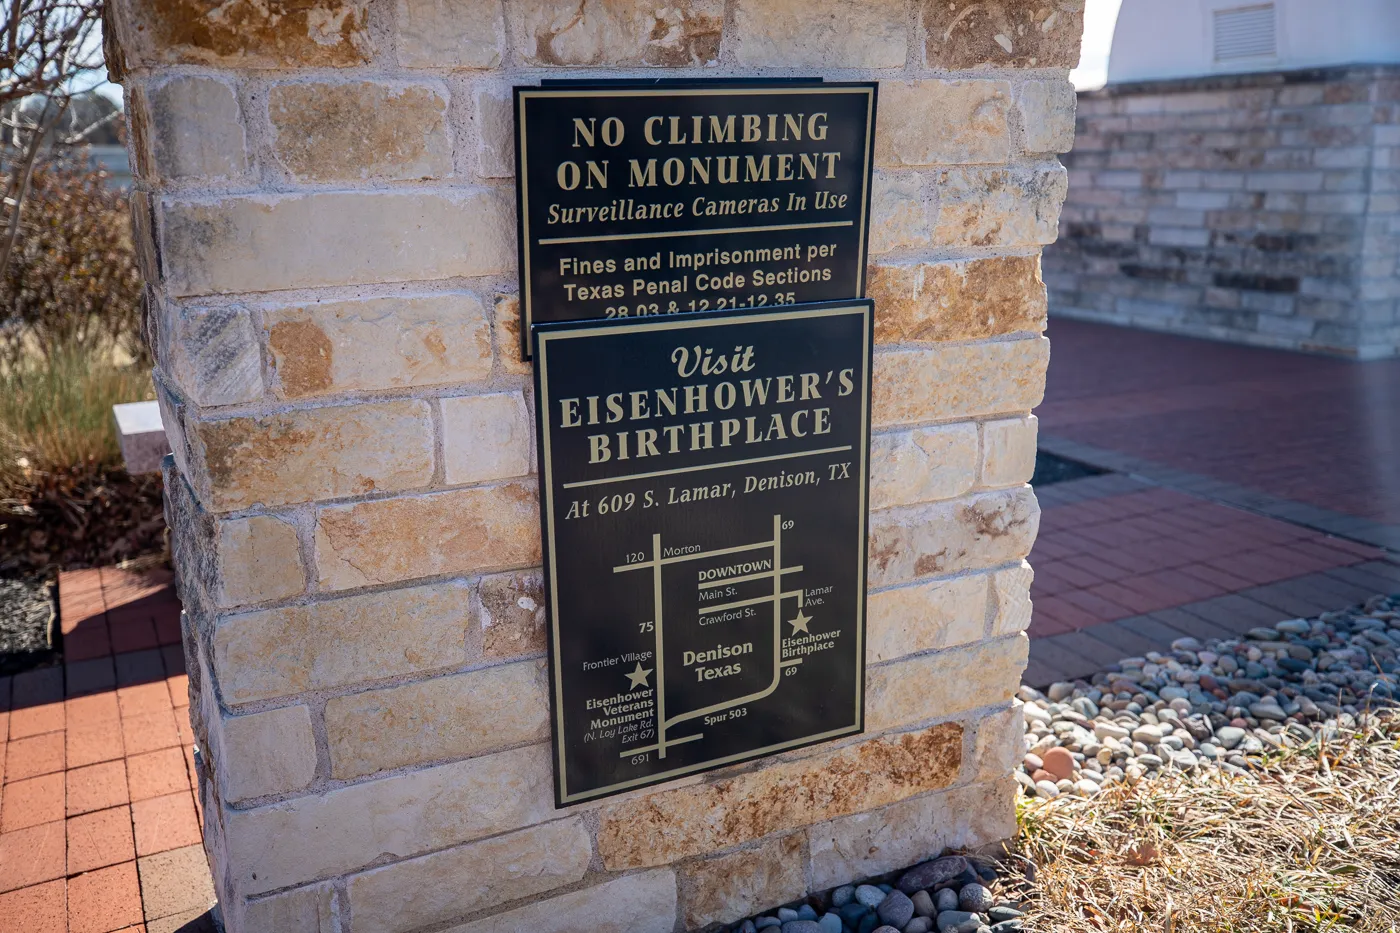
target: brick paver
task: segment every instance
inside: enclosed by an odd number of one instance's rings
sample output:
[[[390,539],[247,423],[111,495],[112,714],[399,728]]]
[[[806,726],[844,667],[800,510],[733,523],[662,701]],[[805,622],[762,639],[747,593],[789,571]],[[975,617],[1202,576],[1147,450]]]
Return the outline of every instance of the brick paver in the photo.
[[[1065,455],[1149,477],[1159,483],[1252,508],[1283,519],[1400,550],[1400,411],[1400,359],[1363,363],[1054,318],[1048,331],[1055,350],[1044,401],[1038,411],[1043,446]]]
[[[32,933],[160,933],[214,931],[207,913],[214,896],[200,840],[191,729],[188,720],[188,684],[179,643],[179,606],[167,574],[135,574],[109,568],[60,574],[59,596],[65,665],[0,679],[0,931]]]
[[[1041,531],[1030,558],[1034,569],[1031,662],[1024,678],[1033,685],[1086,676],[1119,659],[1166,648],[1176,637],[1227,637],[1255,626],[1343,607],[1376,594],[1400,591],[1400,565],[1387,550],[1119,474],[1108,474],[1053,484],[1037,491],[1042,505]]]
[[[1036,686],[1088,676],[1116,660],[1168,647],[1172,640],[1187,636],[1199,638],[1235,636],[1254,626],[1266,625],[1301,614],[1313,614],[1357,603],[1379,593],[1400,593],[1400,562],[1385,557],[1248,589],[1235,593],[1090,626],[1071,632],[1033,635],[1030,647],[1030,663],[1024,680]]]

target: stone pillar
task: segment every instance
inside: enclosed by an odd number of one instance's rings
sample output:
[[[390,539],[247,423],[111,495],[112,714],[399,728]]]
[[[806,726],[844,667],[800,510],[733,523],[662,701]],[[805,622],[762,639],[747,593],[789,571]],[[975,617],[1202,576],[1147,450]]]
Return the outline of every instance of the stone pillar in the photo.
[[[126,89],[136,175],[135,228],[144,258],[158,393],[175,454],[167,463],[167,506],[183,597],[206,844],[229,933],[596,930],[665,933],[726,921],[856,877],[1011,835],[1021,726],[1012,698],[1027,657],[1029,553],[1039,513],[1028,482],[1048,352],[1039,249],[1054,238],[1066,177],[1055,157],[1072,142],[1074,97],[1065,75],[1077,57],[1083,0],[667,0],[321,0],[250,2],[112,0],[108,14],[109,62]],[[881,81],[870,290],[877,306],[866,734],[560,811],[552,806],[529,366],[518,362],[513,163],[509,86],[560,77],[794,75]]]

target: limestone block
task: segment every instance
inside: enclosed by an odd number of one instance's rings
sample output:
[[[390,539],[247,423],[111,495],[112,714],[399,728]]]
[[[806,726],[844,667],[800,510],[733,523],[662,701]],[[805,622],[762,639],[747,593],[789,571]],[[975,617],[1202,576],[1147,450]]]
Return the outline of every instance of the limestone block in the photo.
[[[962,759],[962,727],[950,722],[920,732],[884,737],[793,761],[773,761],[764,768],[722,780],[668,790],[603,806],[597,833],[598,848],[607,870],[654,866],[739,845],[775,833],[873,808],[951,784],[956,779]]]
[[[974,781],[993,781],[1006,778],[1020,762],[1023,752],[1024,720],[1020,702],[1013,699],[1007,708],[982,718],[976,723],[973,740],[973,759],[970,766]]]
[[[757,845],[716,857],[690,863],[679,873],[685,929],[699,929],[710,923],[731,923],[763,910],[796,900],[806,894],[803,859],[804,836],[800,832],[765,840]]]
[[[406,858],[538,823],[554,816],[548,747],[534,746],[362,782],[261,807],[223,812],[225,840],[234,887],[249,896],[361,869],[368,857]]]
[[[219,785],[226,800],[233,804],[261,796],[290,793],[301,790],[311,783],[316,773],[317,757],[309,710],[306,706],[298,705],[248,715],[223,717],[218,727],[218,749]]]
[[[538,570],[483,576],[479,583],[480,617],[483,633],[483,653],[487,659],[502,660],[541,655],[546,651],[546,619],[542,572]]]
[[[986,492],[939,504],[885,510],[871,515],[869,542],[869,574],[871,587],[889,586],[923,577],[943,575],[960,571],[987,569],[1026,557],[1034,542],[1040,518],[1040,509],[1029,486],[999,491]]]
[[[124,63],[131,68],[159,64],[202,64],[244,68],[312,67],[346,67],[369,62],[373,48],[366,18],[369,0],[303,0],[294,4],[256,2],[231,5],[210,0],[118,0],[108,22],[118,43]]]
[[[521,325],[519,298],[513,294],[498,297],[495,306],[494,329],[497,360],[503,373],[514,375],[529,375],[533,372],[532,363],[521,359],[520,329]]]
[[[1023,631],[1030,625],[1032,610],[1030,587],[1035,574],[1027,561],[1021,561],[1017,566],[996,571],[992,580],[992,596],[995,608],[995,616],[993,624],[993,636],[1002,636]]]
[[[645,65],[671,67],[703,66],[718,60],[724,10],[723,0],[589,0],[541,0],[537,2],[508,4],[509,30],[517,55],[524,64],[566,66],[591,65]]]
[[[296,527],[289,522],[266,514],[219,522],[217,548],[219,566],[217,604],[222,608],[259,603],[298,595],[305,590],[305,574]]]
[[[1022,168],[957,167],[939,171],[935,182],[937,193],[937,218],[933,234],[933,241],[939,245],[967,247],[1028,247],[1049,244],[1056,239],[1061,206],[1068,191],[1067,173],[1061,165],[1053,163]]]
[[[978,462],[977,428],[973,423],[963,423],[917,428],[902,432],[875,435],[872,439],[870,508],[879,509],[897,505],[908,505],[960,496],[975,486]]]
[[[159,472],[162,460],[172,452],[169,440],[162,425],[159,402],[153,400],[115,404],[112,408],[118,444],[126,471],[131,474]]]
[[[1049,68],[1074,68],[1078,62],[1085,0],[921,0],[920,23],[928,67],[952,70],[963,70],[986,64],[998,67]]]
[[[967,163],[1006,163],[1010,152],[1009,123],[1011,87],[1008,81],[989,79],[928,79],[913,81],[881,81],[876,146],[876,163],[885,167]]]
[[[1041,332],[1045,326],[1047,310],[1046,288],[1040,277],[1039,256],[1008,256],[947,262],[877,263],[870,265],[868,295],[876,301],[876,343],[912,343],[978,339],[1025,331]]]
[[[932,243],[934,219],[937,212],[923,174],[909,171],[875,171],[872,180],[870,235],[869,251],[875,255],[893,250],[916,248]]]
[[[1024,635],[1019,635],[894,661],[867,669],[866,726],[871,731],[909,725],[934,718],[952,716],[980,707],[1006,704],[1014,695],[1027,662],[1028,640]]]
[[[533,483],[508,483],[326,508],[317,513],[316,556],[320,584],[323,589],[340,589],[449,573],[476,573],[539,566],[541,558],[537,489]]]
[[[510,86],[493,82],[477,86],[474,94],[477,135],[477,170],[483,178],[512,178],[515,173],[513,98]]]
[[[549,933],[578,933],[580,917],[585,917],[589,933],[671,933],[676,923],[676,877],[671,870],[655,870],[631,875],[536,903],[502,914],[451,928],[444,933]]]
[[[534,898],[550,890],[582,880],[592,855],[591,840],[582,819],[573,817],[389,865],[352,876],[346,884],[356,933],[404,933],[523,898]]]
[[[1041,403],[1050,346],[1045,338],[879,352],[875,355],[872,409],[874,425],[881,427],[1016,411],[1028,411]]]
[[[241,305],[220,307],[180,307],[173,310],[173,319],[168,322],[168,353],[171,376],[189,399],[202,406],[218,406],[256,400],[264,393],[257,337],[248,310]]]
[[[807,0],[801,3],[773,2],[769,0],[737,0],[734,12],[734,52],[737,63],[748,66],[847,68],[897,68],[905,65],[907,54],[906,12],[902,5],[881,0]]]
[[[148,284],[159,280],[159,264],[157,256],[151,195],[146,191],[131,190],[128,195],[131,213],[133,246],[139,270],[144,281]],[[155,353],[160,353],[160,339],[147,339]],[[148,291],[145,299],[149,304],[152,300]],[[148,314],[147,326],[151,325]]]
[[[503,24],[500,0],[397,0],[398,47],[399,64],[409,68],[488,69],[500,65],[503,42]]]
[[[483,381],[490,376],[492,361],[490,326],[482,299],[469,292],[437,293],[263,307],[263,329],[273,368],[273,392],[286,399],[352,391],[367,391],[414,386]]]
[[[508,189],[458,189],[437,191],[419,190],[265,194],[198,200],[162,199],[161,252],[168,289],[176,296],[346,285],[504,274],[513,271],[515,249],[513,196]],[[393,237],[378,235],[387,229],[395,232]]]
[[[1023,417],[990,421],[983,423],[983,460],[981,472],[982,486],[995,487],[1019,485],[1029,482],[1034,472],[1038,429],[1038,419],[1032,414]]]
[[[1016,104],[1023,127],[1025,149],[1030,152],[1068,152],[1073,147],[1075,124],[1076,92],[1066,77],[1036,81],[1028,81],[1021,85],[1016,95]]]
[[[218,574],[214,544],[215,522],[212,516],[202,508],[172,457],[163,462],[162,470],[164,481],[164,517],[170,532],[171,555],[179,597],[184,605],[191,608],[207,604],[208,595],[217,589],[216,581]]]
[[[465,634],[471,621],[471,591],[467,583],[451,581],[228,616],[219,620],[214,633],[214,662],[225,702],[236,704],[417,672],[461,666],[466,661]]]
[[[243,909],[243,925],[236,928],[249,933],[335,933],[338,927],[334,905],[334,890],[330,882],[297,888],[254,901],[247,902]],[[225,905],[225,917],[230,909]]]
[[[441,399],[443,442],[446,483],[465,484],[522,476],[530,472],[533,435],[528,407],[521,391]]]
[[[532,660],[330,699],[325,706],[326,729],[333,778],[346,779],[428,761],[470,757],[501,748],[546,740],[549,735],[549,712],[546,664]]]
[[[249,166],[246,137],[235,87],[221,80],[207,76],[181,75],[145,88],[136,98],[143,111],[137,119],[148,131],[148,144],[155,174],[168,179],[191,179],[228,180],[243,177]]]
[[[867,601],[867,663],[873,665],[912,654],[970,643],[982,639],[987,615],[988,581],[986,575],[977,574],[892,589],[870,594]]]
[[[899,869],[939,855],[947,848],[974,848],[1015,835],[1014,783],[1009,780],[960,787],[941,793],[927,794],[879,809],[839,818],[808,829],[811,888],[819,890]]]
[[[172,392],[167,384],[157,373],[154,382],[156,399],[160,411],[162,426],[169,440],[174,461],[181,475],[187,478],[191,475],[189,467],[190,458],[188,438],[185,426],[185,402]]]
[[[428,404],[417,399],[372,404],[350,405],[289,411],[277,414],[195,422],[191,442],[206,474],[196,479],[201,493],[213,511],[232,511],[260,504],[269,506],[377,492],[388,492],[425,486],[433,475],[433,446],[431,416]]]
[[[412,84],[373,81],[315,82],[274,84],[268,95],[268,112],[272,128],[272,150],[277,159],[296,180],[319,182],[437,178],[452,173],[452,147],[447,124],[448,95],[445,87],[437,83]]]

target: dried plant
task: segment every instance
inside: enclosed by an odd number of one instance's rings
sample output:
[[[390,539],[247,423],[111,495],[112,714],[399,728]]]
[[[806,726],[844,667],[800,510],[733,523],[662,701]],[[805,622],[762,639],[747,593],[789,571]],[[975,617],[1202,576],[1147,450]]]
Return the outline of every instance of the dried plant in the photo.
[[[100,0],[7,0],[0,29],[0,110],[0,180],[3,190],[0,236],[0,276],[5,272],[21,234],[25,204],[35,168],[47,144],[79,142],[92,127],[68,128],[62,141],[49,138],[65,119],[74,97],[91,89],[85,81],[101,72],[103,61],[98,36],[102,6]]]
[[[0,306],[5,316],[0,329],[0,367],[15,369],[33,354],[50,357],[61,352],[98,356],[116,350],[119,357],[145,362],[147,350],[140,337],[141,280],[131,239],[126,195],[107,186],[105,173],[50,160],[33,171],[24,235],[17,244],[10,265],[0,277]]]
[[[1231,777],[1213,769],[1199,774],[1171,773],[1110,789],[1090,799],[1064,797],[1050,801],[1022,800],[1019,839],[1007,854],[1011,865],[1030,869],[1021,894],[1028,901],[1025,929],[1073,933],[1225,933],[1340,930],[1389,933],[1400,928],[1400,720],[1386,713],[1337,739],[1271,755],[1246,778]]]

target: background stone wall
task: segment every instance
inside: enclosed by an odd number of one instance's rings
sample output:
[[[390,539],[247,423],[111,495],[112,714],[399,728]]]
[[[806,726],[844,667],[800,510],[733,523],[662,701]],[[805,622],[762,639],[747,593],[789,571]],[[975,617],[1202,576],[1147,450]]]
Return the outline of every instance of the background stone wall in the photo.
[[[1071,181],[1060,242],[1045,254],[1053,314],[1265,345],[1370,359],[1400,355],[1400,107],[1400,67],[1370,66],[1127,84],[1081,95],[1075,152],[1066,158]]]
[[[664,933],[732,919],[853,877],[912,863],[950,845],[981,844],[1010,835],[1021,724],[1011,698],[1026,660],[1030,550],[1039,518],[1029,479],[1048,352],[1039,249],[1054,238],[1066,178],[1054,155],[1072,143],[1074,96],[1065,75],[1078,56],[1081,0],[802,0],[337,0],[218,4],[210,0],[115,0],[109,7],[109,62],[127,90],[137,179],[134,222],[145,262],[158,393],[175,452],[167,473],[167,505],[184,602],[193,712],[201,753],[204,838],[231,933],[577,930]],[[548,77],[656,74],[684,75],[810,74],[881,81],[870,293],[877,299],[867,734],[560,811],[552,807],[530,368],[519,362],[510,85]]]

